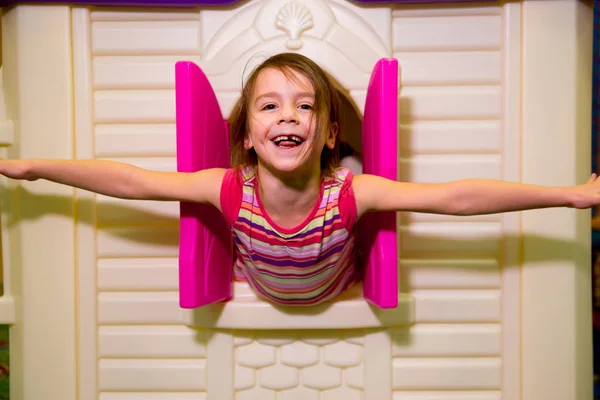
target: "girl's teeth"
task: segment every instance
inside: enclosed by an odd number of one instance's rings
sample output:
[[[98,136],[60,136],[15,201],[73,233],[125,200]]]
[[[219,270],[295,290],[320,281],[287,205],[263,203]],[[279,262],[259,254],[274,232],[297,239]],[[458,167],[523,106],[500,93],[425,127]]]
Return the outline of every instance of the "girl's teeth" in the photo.
[[[294,136],[278,136],[274,141],[275,144],[279,147],[284,147],[288,148],[291,147],[295,147],[299,145],[304,141],[299,138]]]

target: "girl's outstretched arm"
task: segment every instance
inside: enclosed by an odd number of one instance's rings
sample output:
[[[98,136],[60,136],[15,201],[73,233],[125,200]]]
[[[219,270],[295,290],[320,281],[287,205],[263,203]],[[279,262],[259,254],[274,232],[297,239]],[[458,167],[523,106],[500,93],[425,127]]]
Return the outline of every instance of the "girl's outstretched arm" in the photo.
[[[28,160],[0,160],[0,174],[13,179],[35,180],[43,179],[113,197],[128,199],[187,201],[212,204],[219,207],[219,195],[225,169],[208,169],[193,173],[165,172],[151,171],[128,164],[110,161],[98,160],[66,160],[44,159],[30,159]]]
[[[600,204],[600,181],[594,173],[585,184],[571,187],[551,187],[483,179],[470,179],[438,184],[425,184],[398,182],[372,175],[363,174],[353,177],[353,187],[357,203],[358,216],[370,211],[405,211],[457,215],[470,215],[487,214],[543,208],[558,207],[588,208]]]

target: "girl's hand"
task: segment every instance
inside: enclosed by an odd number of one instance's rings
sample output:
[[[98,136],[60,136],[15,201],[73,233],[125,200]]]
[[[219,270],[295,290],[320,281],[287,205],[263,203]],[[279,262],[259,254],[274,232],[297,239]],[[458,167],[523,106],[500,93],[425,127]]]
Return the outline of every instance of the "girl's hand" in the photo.
[[[32,171],[31,164],[31,160],[8,160],[0,159],[0,174],[13,179],[25,180],[34,181],[39,179]]]
[[[590,208],[600,204],[600,179],[594,172],[585,184],[576,186],[570,189],[573,195],[571,207],[581,209]]]

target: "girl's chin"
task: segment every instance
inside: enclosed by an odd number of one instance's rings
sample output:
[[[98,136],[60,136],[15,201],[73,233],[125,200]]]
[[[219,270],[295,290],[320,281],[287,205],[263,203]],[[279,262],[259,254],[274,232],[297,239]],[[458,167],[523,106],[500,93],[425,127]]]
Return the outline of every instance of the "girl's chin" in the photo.
[[[320,164],[316,166],[311,166],[309,162],[300,162],[300,163],[296,160],[276,160],[263,166],[271,171],[275,174],[292,174],[290,173],[298,174],[307,173],[312,170],[320,172]]]

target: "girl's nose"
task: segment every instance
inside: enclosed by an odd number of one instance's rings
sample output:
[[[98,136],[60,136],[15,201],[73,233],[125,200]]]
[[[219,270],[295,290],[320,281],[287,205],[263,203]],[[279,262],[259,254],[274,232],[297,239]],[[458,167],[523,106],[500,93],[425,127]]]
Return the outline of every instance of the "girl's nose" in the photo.
[[[278,122],[279,124],[284,123],[298,123],[298,119],[295,110],[295,108],[286,107],[282,107],[281,110],[280,117]]]

